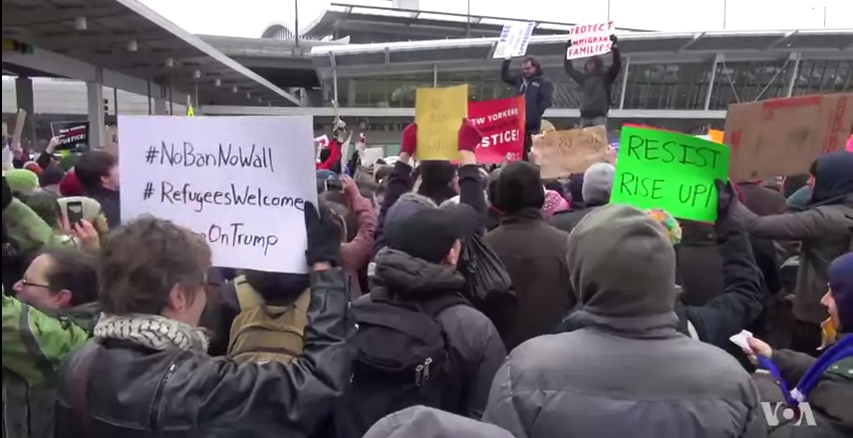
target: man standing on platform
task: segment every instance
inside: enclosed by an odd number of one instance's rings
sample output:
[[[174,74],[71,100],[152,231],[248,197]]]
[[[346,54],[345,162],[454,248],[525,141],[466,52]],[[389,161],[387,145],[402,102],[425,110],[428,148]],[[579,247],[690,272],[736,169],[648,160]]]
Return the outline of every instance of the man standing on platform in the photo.
[[[591,57],[585,63],[583,72],[576,70],[573,65],[573,60],[567,58],[564,62],[564,68],[567,74],[579,84],[581,93],[580,112],[581,119],[580,124],[581,128],[607,124],[607,117],[612,101],[611,88],[621,69],[621,57],[618,45],[618,38],[611,34],[610,39],[612,43],[612,64],[605,69],[603,60],[598,56]],[[570,39],[566,46],[566,53],[572,44]]]
[[[553,86],[549,80],[543,76],[539,62],[535,57],[529,56],[523,59],[521,71],[509,71],[511,59],[505,59],[502,65],[501,76],[503,81],[516,88],[517,94],[524,95],[525,105],[525,139],[523,155],[523,159],[527,161],[532,143],[531,136],[539,132],[541,120],[545,110],[551,106]]]

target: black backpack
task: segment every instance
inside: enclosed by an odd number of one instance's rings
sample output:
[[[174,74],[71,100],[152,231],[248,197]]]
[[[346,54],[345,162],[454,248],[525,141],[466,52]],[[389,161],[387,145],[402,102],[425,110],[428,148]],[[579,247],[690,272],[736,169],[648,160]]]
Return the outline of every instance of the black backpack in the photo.
[[[354,302],[351,312],[359,328],[352,341],[355,351],[351,382],[344,396],[343,406],[336,411],[336,424],[339,438],[362,437],[372,425],[387,415],[412,406],[422,405],[460,414],[464,402],[461,390],[461,378],[449,351],[445,333],[437,317],[443,310],[456,305],[469,305],[468,301],[458,294],[447,294],[428,301],[418,302],[386,300],[374,296]]]

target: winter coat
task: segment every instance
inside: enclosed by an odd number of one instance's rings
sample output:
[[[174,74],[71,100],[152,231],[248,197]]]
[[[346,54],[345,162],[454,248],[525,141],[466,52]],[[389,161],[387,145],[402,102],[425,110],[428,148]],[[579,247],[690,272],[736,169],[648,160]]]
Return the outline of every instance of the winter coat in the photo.
[[[179,349],[152,350],[128,341],[112,339],[91,342],[71,355],[64,364],[60,376],[56,408],[56,438],[75,438],[202,437],[213,438],[310,436],[332,409],[350,375],[350,353],[344,341],[351,328],[346,316],[349,295],[345,274],[340,268],[311,273],[312,290],[303,354],[287,365],[276,362],[237,364],[225,359],[212,358],[203,353]]]
[[[544,111],[552,106],[553,84],[546,78],[542,74],[541,68],[533,77],[526,78],[518,71],[511,71],[509,68],[511,61],[505,60],[502,65],[501,72],[501,78],[507,84],[515,88],[516,94],[524,96],[525,104],[525,130],[528,132],[539,132],[541,121]]]

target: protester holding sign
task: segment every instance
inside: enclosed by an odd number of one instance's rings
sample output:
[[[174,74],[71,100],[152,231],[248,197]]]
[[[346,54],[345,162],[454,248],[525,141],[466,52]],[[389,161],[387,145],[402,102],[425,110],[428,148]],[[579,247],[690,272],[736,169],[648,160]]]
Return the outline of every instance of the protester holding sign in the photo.
[[[530,56],[524,58],[520,72],[509,70],[511,59],[505,59],[502,65],[501,76],[504,82],[516,88],[517,94],[524,96],[525,108],[525,141],[523,155],[523,159],[527,160],[532,144],[531,136],[539,132],[541,119],[546,109],[550,108],[552,104],[553,85],[548,79],[544,77],[538,60],[534,57]]]
[[[621,69],[621,57],[618,45],[618,38],[611,34],[609,38],[612,43],[611,48],[613,60],[611,65],[605,70],[603,60],[598,56],[593,56],[586,61],[583,73],[574,68],[572,59],[565,59],[564,68],[567,74],[578,83],[581,88],[581,102],[580,107],[581,127],[601,125],[606,125],[607,117],[612,101],[611,88]],[[567,54],[573,43],[571,39],[566,44]]]
[[[525,108],[523,96],[517,96],[511,98],[472,102],[468,102],[468,113],[469,119],[483,135],[483,140],[476,150],[477,162],[482,163],[499,164],[506,160],[515,161],[521,159],[524,149],[525,135]]]
[[[99,258],[103,312],[93,331],[99,341],[87,344],[70,355],[60,375],[56,409],[56,437],[161,436],[168,431],[192,431],[195,436],[310,436],[333,407],[351,373],[349,348],[344,344],[351,327],[347,317],[348,294],[344,272],[336,266],[340,247],[340,231],[328,211],[305,201],[302,223],[292,223],[308,235],[305,261],[311,272],[311,294],[304,334],[304,353],[287,365],[275,362],[237,364],[207,356],[208,336],[198,327],[210,284],[206,273],[212,262],[212,250],[204,236],[166,220],[145,216],[117,228],[104,240]]]
[[[717,219],[717,196],[714,181],[728,179],[729,147],[689,135],[653,129],[627,127],[622,129],[611,202],[628,204],[642,209],[663,208],[677,218],[710,222]]]

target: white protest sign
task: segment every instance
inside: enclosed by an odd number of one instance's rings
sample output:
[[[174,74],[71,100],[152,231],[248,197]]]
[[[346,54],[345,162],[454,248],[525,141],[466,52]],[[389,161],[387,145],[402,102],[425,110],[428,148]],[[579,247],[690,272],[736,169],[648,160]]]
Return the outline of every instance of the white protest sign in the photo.
[[[607,22],[574,26],[570,32],[570,36],[572,44],[568,49],[566,55],[566,59],[577,59],[605,54],[611,51],[612,42],[609,40],[615,29],[614,21]]]
[[[515,22],[504,25],[497,45],[494,53],[493,58],[500,59],[523,56],[526,52],[531,36],[535,27],[535,22]]]
[[[304,221],[305,202],[317,203],[316,181],[312,142],[313,119],[309,116],[281,117],[231,117],[119,116],[119,125],[122,129],[122,140],[119,144],[121,181],[121,215],[124,222],[146,213],[163,218],[202,234],[211,246],[214,266],[279,272],[302,273],[307,271],[305,256],[307,238]]]
[[[380,159],[384,158],[384,149],[381,147],[371,147],[369,148],[365,148],[361,156],[361,164],[366,167],[368,167],[376,163]]]

